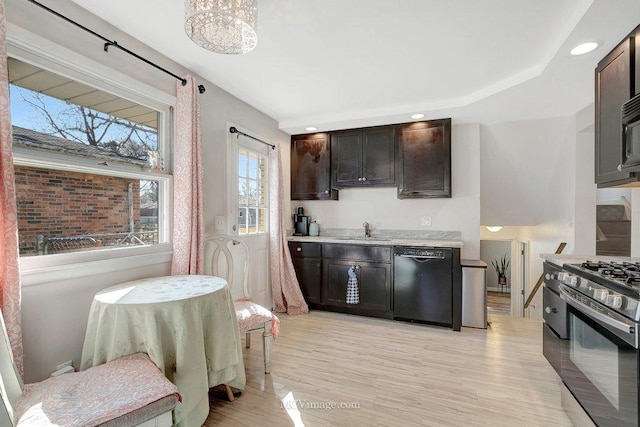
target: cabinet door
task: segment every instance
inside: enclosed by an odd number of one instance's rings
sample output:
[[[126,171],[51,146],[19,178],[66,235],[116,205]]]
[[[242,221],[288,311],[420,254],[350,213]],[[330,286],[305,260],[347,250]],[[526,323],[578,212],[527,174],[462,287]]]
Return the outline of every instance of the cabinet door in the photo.
[[[297,278],[303,295],[308,304],[321,304],[322,300],[321,287],[321,258],[300,258],[292,258],[293,263]]]
[[[335,132],[331,134],[331,155],[333,182],[337,188],[361,185],[362,181],[361,176],[362,164],[361,156],[362,150],[362,133],[358,130],[355,131]]]
[[[391,311],[391,265],[387,263],[373,263],[351,260],[323,259],[323,303],[327,305],[373,311]],[[346,304],[346,295],[348,279],[348,270],[353,264],[357,266],[356,271],[358,280],[360,304]]]
[[[451,119],[446,119],[412,123],[399,126],[397,133],[398,141],[398,198],[430,198],[434,197],[445,198],[451,197]]]
[[[391,311],[391,268],[390,264],[383,264],[358,262],[357,275],[360,294],[360,302],[357,306],[363,309],[379,311]]]
[[[622,141],[621,110],[622,104],[629,100],[632,94],[631,71],[632,52],[630,43],[632,39],[627,39],[601,60],[595,71],[595,124],[596,128],[595,143],[595,182],[600,186],[606,186],[617,181],[630,179],[630,174],[626,172],[619,172],[618,167],[622,161]]]
[[[394,128],[390,126],[364,129],[362,135],[362,173],[361,175],[363,184],[371,186],[377,185],[381,185],[391,186],[395,185],[395,151]]]
[[[338,192],[332,189],[331,181],[330,154],[330,145],[328,133],[318,133],[306,135],[294,135],[291,139],[291,200],[307,200],[338,199]]]
[[[323,259],[322,284],[322,303],[326,305],[342,307],[349,307],[346,303],[346,293],[348,277],[348,270],[351,265],[355,265],[353,261],[348,261],[336,259],[328,259]]]

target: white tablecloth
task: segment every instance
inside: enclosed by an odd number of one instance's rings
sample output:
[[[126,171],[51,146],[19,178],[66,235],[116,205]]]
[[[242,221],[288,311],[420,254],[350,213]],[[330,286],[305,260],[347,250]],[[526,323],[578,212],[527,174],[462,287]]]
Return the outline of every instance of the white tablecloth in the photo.
[[[239,331],[231,294],[225,280],[217,277],[192,275],[159,277],[128,282],[105,289],[96,294],[90,310],[81,363],[82,370],[116,359],[124,355],[139,352],[146,352],[151,359],[178,388],[183,400],[176,408],[174,424],[185,426],[202,426],[209,412],[208,388],[224,383],[242,390],[246,382]]]

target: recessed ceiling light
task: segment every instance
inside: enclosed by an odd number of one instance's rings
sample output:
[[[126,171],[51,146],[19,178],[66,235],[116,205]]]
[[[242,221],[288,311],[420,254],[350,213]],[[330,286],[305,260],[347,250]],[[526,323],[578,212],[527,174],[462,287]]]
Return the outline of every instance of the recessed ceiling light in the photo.
[[[310,127],[306,127],[305,130],[310,131],[315,131],[319,129],[317,127],[309,126]]]
[[[424,114],[418,113],[411,115],[411,118],[414,119],[420,119],[424,117]]]
[[[487,229],[491,232],[497,232],[501,230],[503,228],[500,226],[486,226]]]
[[[582,55],[590,52],[596,49],[599,45],[599,43],[595,42],[587,42],[576,46],[570,51],[571,55]]]

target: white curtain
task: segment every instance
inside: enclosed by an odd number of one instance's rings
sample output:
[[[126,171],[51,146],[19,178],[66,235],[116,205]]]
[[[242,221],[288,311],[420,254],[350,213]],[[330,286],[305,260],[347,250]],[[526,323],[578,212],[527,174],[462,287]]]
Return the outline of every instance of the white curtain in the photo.
[[[269,158],[270,202],[269,212],[270,218],[270,258],[271,280],[273,299],[276,306],[274,311],[295,314],[308,313],[308,307],[301,292],[287,245],[286,236],[286,230],[283,217],[283,207],[284,191],[281,167],[280,151],[278,147],[270,151]]]

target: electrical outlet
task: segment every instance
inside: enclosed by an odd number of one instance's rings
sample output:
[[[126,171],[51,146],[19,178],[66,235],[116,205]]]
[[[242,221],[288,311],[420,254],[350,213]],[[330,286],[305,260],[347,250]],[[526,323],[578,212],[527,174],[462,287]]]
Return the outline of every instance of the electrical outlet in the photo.
[[[58,365],[57,364],[56,371],[57,371],[62,369],[68,366],[71,367],[72,367],[72,360],[68,360],[70,361],[67,361]]]
[[[421,226],[425,226],[430,227],[432,224],[432,220],[431,216],[421,216],[421,221],[420,219]]]

